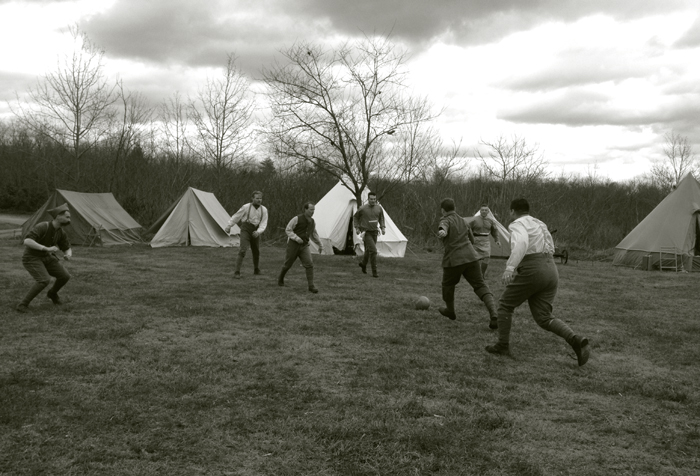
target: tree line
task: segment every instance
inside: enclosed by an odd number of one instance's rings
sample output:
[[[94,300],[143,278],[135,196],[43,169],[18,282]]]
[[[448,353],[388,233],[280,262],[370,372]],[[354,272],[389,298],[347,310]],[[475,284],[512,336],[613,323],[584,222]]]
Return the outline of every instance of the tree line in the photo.
[[[560,243],[601,250],[614,246],[665,196],[685,173],[698,170],[698,162],[686,138],[672,131],[666,135],[666,159],[655,164],[648,175],[621,185],[598,177],[554,177],[547,173],[547,161],[537,145],[518,135],[481,140],[479,150],[465,151],[458,140],[446,144],[432,124],[440,112],[425,98],[413,94],[407,84],[406,53],[384,37],[366,37],[331,47],[301,41],[282,52],[283,60],[261,70],[264,93],[255,95],[231,52],[219,74],[208,78],[191,98],[177,92],[153,107],[142,94],[128,90],[121,80],[112,81],[104,74],[104,51],[83,32],[73,28],[74,51],[60,58],[56,65],[10,105],[15,118],[0,122],[0,208],[33,212],[55,188],[87,192],[111,192],[131,215],[146,228],[189,186],[213,192],[229,212],[249,200],[252,190],[262,190],[271,213],[270,240],[281,236],[284,225],[306,200],[316,201],[340,179],[358,199],[366,186],[378,193],[381,202],[412,242],[431,246],[441,198],[453,196],[464,215],[471,214],[487,202],[497,216],[506,223],[508,202],[517,195],[529,198],[535,214],[557,229]]]

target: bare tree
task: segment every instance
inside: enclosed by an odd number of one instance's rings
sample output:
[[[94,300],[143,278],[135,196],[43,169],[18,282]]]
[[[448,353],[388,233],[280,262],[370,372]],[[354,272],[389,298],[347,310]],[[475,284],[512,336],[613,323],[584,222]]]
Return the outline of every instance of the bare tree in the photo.
[[[143,95],[139,93],[133,93],[125,90],[120,80],[117,84],[117,93],[119,108],[119,116],[116,115],[109,142],[113,150],[113,165],[110,180],[109,190],[112,191],[115,183],[120,175],[120,167],[124,167],[124,158],[133,151],[135,147],[140,146],[141,139],[145,136],[153,112]]]
[[[406,129],[433,119],[427,100],[410,96],[407,91],[404,68],[407,56],[396,48],[387,38],[366,38],[328,50],[310,43],[297,43],[283,53],[286,62],[263,71],[263,79],[267,86],[272,115],[266,129],[273,156],[289,158],[297,164],[310,166],[343,180],[347,188],[353,192],[359,203],[362,189],[367,185],[372,174],[381,173],[396,177],[411,177],[415,174],[409,162],[410,158],[396,154],[391,158],[387,156],[388,138],[398,132],[410,134]]]
[[[177,163],[184,161],[191,153],[191,144],[188,129],[190,122],[187,106],[182,101],[180,93],[176,92],[172,97],[160,104],[158,117],[160,124],[160,131],[163,137],[162,146],[167,157]]]
[[[202,160],[216,169],[218,178],[222,176],[220,172],[234,164],[247,161],[246,153],[252,144],[252,135],[251,120],[254,107],[254,101],[250,93],[248,81],[236,65],[236,57],[230,53],[221,78],[208,78],[204,86],[199,90],[195,100],[190,103],[190,114],[197,131],[196,151]]]
[[[91,149],[108,133],[112,111],[111,106],[117,98],[115,94],[115,85],[111,85],[104,75],[103,57],[105,52],[90,40],[87,36],[76,27],[70,30],[74,43],[74,50],[57,61],[56,71],[47,73],[34,87],[29,89],[27,102],[22,102],[17,94],[18,104],[17,109],[13,111],[22,123],[37,134],[44,135],[68,149],[75,160],[74,169],[77,179],[80,174],[80,158]]]
[[[493,141],[480,140],[480,145],[487,147],[487,156],[482,155],[481,151],[477,150],[475,154],[481,162],[485,174],[501,182],[500,204],[510,199],[510,195],[518,193],[522,186],[532,181],[546,178],[548,174],[546,170],[547,163],[537,144],[533,145],[528,144],[526,139],[514,134],[511,138],[500,136]]]
[[[652,165],[651,174],[652,182],[656,184],[665,190],[669,190],[679,183],[682,177],[689,172],[696,172],[698,167],[697,159],[687,138],[672,131],[664,136],[665,143],[664,150],[665,159],[659,160]]]

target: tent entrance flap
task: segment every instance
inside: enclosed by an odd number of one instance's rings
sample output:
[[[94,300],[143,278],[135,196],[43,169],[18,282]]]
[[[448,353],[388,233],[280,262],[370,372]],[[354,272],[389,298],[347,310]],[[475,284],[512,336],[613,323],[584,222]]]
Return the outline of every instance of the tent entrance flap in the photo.
[[[355,255],[354,235],[353,218],[352,213],[349,213],[348,226],[346,232],[345,244],[343,249],[339,249],[334,246],[333,249],[334,254],[339,255]]]

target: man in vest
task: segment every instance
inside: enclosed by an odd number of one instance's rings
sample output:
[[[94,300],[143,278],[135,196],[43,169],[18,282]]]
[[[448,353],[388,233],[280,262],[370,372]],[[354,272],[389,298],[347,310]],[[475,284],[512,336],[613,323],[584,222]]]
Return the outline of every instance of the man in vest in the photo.
[[[284,264],[278,277],[278,286],[284,286],[284,277],[298,257],[305,269],[308,285],[308,290],[313,293],[318,293],[318,289],[314,286],[314,278],[313,263],[309,246],[309,240],[313,241],[319,248],[319,253],[323,253],[323,248],[315,226],[315,222],[312,218],[315,210],[315,205],[311,202],[307,202],[304,206],[303,214],[293,217],[287,225],[285,231],[288,237]]]
[[[488,216],[490,211],[487,204],[481,204],[479,215],[472,219],[469,223],[475,238],[474,247],[480,259],[480,264],[483,277],[485,278],[489,263],[491,251],[490,236],[494,239],[497,245],[501,246],[494,221]]]
[[[362,260],[359,265],[363,273],[367,273],[366,267],[369,260],[372,271],[372,276],[378,278],[376,255],[377,257],[377,249],[376,245],[378,237],[378,233],[385,234],[386,232],[383,208],[377,202],[377,197],[375,192],[369,192],[368,197],[368,203],[360,207],[353,217],[353,223],[357,235],[364,233],[363,242],[365,251]]]
[[[442,286],[442,293],[446,306],[438,309],[440,313],[452,320],[456,319],[454,304],[455,287],[463,276],[471,286],[475,294],[483,301],[487,308],[490,316],[489,328],[496,329],[497,311],[494,297],[482,275],[478,256],[473,246],[474,238],[472,231],[463,218],[456,213],[454,199],[446,198],[441,203],[442,218],[439,224],[438,235],[443,241],[444,249],[444,256],[442,262],[443,271]]]
[[[510,215],[514,220],[509,226],[511,237],[511,252],[502,279],[505,289],[500,297],[498,309],[498,343],[486,347],[487,352],[510,356],[509,339],[513,313],[515,309],[527,300],[534,320],[540,327],[561,337],[572,347],[577,357],[578,365],[582,366],[588,361],[590,354],[589,342],[587,338],[576,335],[569,325],[558,319],[552,317],[552,305],[557,292],[558,282],[558,271],[553,259],[554,248],[553,239],[545,224],[541,221],[529,215],[529,203],[523,198],[513,200],[510,205]]]
[[[258,275],[262,274],[259,267],[260,243],[260,235],[266,230],[268,219],[268,213],[266,208],[262,204],[263,193],[259,191],[255,191],[252,195],[252,199],[251,203],[243,205],[230,219],[225,230],[229,234],[232,226],[237,224],[240,228],[240,246],[235,267],[234,278],[241,279],[240,271],[242,262],[249,247],[252,252],[254,270],[254,274]]]
[[[52,276],[56,278],[53,287],[48,291],[47,296],[56,306],[63,303],[57,292],[68,282],[71,277],[54,253],[60,249],[63,253],[64,259],[69,260],[72,256],[72,251],[64,227],[69,226],[72,221],[68,205],[64,204],[48,211],[52,217],[52,221],[39,223],[33,227],[24,240],[25,248],[21,263],[34,279],[35,283],[16,308],[17,312],[27,313],[30,302],[49,285]]]

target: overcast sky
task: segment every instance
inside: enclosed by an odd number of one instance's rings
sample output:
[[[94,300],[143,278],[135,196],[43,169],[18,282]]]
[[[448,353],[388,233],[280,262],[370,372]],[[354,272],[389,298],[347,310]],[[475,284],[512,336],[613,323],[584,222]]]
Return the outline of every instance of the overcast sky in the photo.
[[[120,77],[129,90],[143,93],[155,104],[179,91],[183,96],[192,95],[203,79],[225,65],[227,53],[234,53],[251,81],[259,77],[261,68],[280,58],[279,51],[300,40],[329,43],[370,34],[390,34],[395,43],[409,52],[410,86],[445,110],[435,124],[446,141],[460,141],[470,150],[481,141],[517,134],[542,150],[554,175],[574,173],[624,180],[648,172],[652,160],[663,157],[664,134],[672,131],[687,137],[700,155],[700,4],[699,0],[265,0],[85,0],[75,1],[29,0],[0,2],[0,117],[11,117],[8,102],[21,95],[45,73],[54,70],[60,51],[68,45],[67,26],[77,24],[105,50],[108,74]]]

